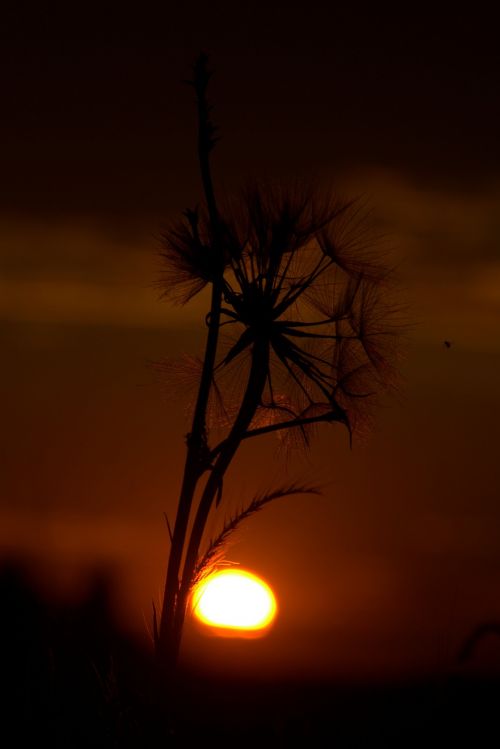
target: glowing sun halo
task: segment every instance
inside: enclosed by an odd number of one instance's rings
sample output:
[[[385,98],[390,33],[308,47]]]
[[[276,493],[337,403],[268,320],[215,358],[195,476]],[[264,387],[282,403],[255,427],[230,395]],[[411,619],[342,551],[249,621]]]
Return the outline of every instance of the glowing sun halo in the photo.
[[[215,628],[245,632],[254,632],[267,629],[276,615],[277,606],[275,597],[269,586],[257,576],[247,571],[236,569],[225,569],[211,575],[200,583],[196,588],[193,595],[193,609],[196,616],[201,622]]]

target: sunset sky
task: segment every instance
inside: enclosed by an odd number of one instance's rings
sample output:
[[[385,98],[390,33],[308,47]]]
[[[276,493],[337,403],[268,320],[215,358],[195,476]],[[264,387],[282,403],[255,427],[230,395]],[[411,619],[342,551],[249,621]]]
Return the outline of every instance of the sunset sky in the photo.
[[[129,625],[143,632],[162,587],[169,542],[162,512],[173,518],[184,458],[185,404],[161,382],[152,364],[167,357],[202,352],[207,297],[203,294],[186,308],[172,307],[158,297],[158,238],[163,226],[202,198],[195,152],[196,122],[192,90],[183,84],[199,51],[208,51],[214,76],[210,93],[221,138],[214,153],[213,170],[219,194],[230,194],[248,177],[299,177],[335,187],[342,196],[363,196],[395,259],[408,327],[400,393],[378,413],[372,434],[349,449],[347,432],[326,427],[306,460],[279,464],[271,437],[242,448],[225,486],[227,512],[281,478],[315,480],[327,486],[322,497],[296,497],[276,503],[248,522],[229,551],[228,558],[263,576],[276,592],[280,617],[268,638],[241,643],[204,637],[194,622],[187,631],[185,650],[209,663],[352,676],[380,676],[440,669],[449,665],[462,639],[480,622],[500,618],[500,144],[500,65],[496,23],[486,13],[402,7],[397,11],[324,8],[322,3],[212,3],[145,11],[78,15],[73,8],[51,14],[44,6],[6,11],[1,30],[0,310],[2,409],[0,484],[0,553],[32,560],[43,585],[72,586],[82,565],[105,564],[117,578],[117,602]]]

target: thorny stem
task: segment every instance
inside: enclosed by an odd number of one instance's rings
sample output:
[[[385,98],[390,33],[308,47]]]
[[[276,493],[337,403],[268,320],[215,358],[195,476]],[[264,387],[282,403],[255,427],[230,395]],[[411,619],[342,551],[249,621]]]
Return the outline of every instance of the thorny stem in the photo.
[[[183,478],[169,556],[158,636],[156,643],[157,652],[161,664],[169,669],[175,664],[170,662],[171,643],[176,608],[179,603],[179,576],[190,513],[194,495],[199,478],[208,467],[208,453],[206,433],[206,413],[213,375],[219,333],[222,295],[222,281],[216,279],[213,284],[205,355],[191,431],[187,437],[187,452]],[[219,234],[218,214],[210,169],[209,154],[214,142],[212,137],[214,129],[209,117],[209,107],[206,94],[209,77],[206,67],[206,57],[201,55],[195,66],[195,76],[192,84],[196,90],[198,113],[198,153],[201,175],[209,217],[215,237]]]
[[[252,354],[252,362],[246,391],[238,414],[229,435],[208,479],[200,501],[194,521],[188,546],[177,602],[171,644],[171,659],[175,661],[178,654],[189,595],[198,561],[199,548],[210,510],[222,480],[248,428],[260,402],[265,385],[267,375],[269,356],[269,344],[267,340],[256,340]]]
[[[203,368],[197,402],[191,431],[187,439],[187,453],[183,479],[169,557],[160,625],[158,646],[160,653],[164,650],[173,622],[179,583],[179,573],[185,541],[188,522],[194,494],[199,478],[208,466],[205,421],[206,412],[217,346],[220,311],[220,292],[214,283],[212,294],[212,314],[208,334]]]

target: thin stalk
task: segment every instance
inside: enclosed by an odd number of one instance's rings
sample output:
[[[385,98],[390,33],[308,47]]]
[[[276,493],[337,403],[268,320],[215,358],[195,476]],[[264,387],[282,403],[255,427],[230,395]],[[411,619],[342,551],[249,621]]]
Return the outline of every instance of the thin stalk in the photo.
[[[341,412],[333,409],[322,414],[310,417],[297,417],[289,420],[260,427],[245,431],[241,439],[244,440],[253,437],[273,432],[296,427],[300,427],[316,423],[339,421],[341,420]],[[226,445],[226,440],[224,440],[211,451],[212,460],[224,450]]]
[[[240,409],[229,435],[208,479],[198,507],[190,537],[177,602],[171,644],[172,651],[169,656],[174,663],[178,656],[187,604],[198,560],[199,549],[209,514],[223,478],[249,426],[262,397],[267,375],[269,358],[269,345],[267,341],[256,341],[252,355],[252,363],[246,390]]]
[[[187,528],[194,495],[198,481],[206,467],[206,413],[217,349],[220,315],[221,294],[219,285],[214,284],[212,290],[211,315],[203,367],[197,401],[191,430],[187,440],[187,453],[183,478],[168,563],[159,632],[159,648],[160,654],[165,648],[173,622],[179,585],[179,574],[185,542]]]
[[[168,562],[157,646],[157,654],[164,665],[169,666],[168,655],[179,591],[179,576],[192,504],[198,481],[208,466],[208,452],[206,430],[206,414],[216,357],[220,324],[223,282],[222,277],[213,281],[207,339],[203,366],[191,430],[187,439],[187,452],[183,477]],[[209,155],[214,143],[213,136],[214,128],[209,117],[210,108],[207,100],[206,91],[210,76],[206,68],[206,58],[202,55],[196,63],[193,85],[196,91],[198,116],[198,154],[202,183],[214,241],[217,242],[220,235],[219,218],[211,174]]]

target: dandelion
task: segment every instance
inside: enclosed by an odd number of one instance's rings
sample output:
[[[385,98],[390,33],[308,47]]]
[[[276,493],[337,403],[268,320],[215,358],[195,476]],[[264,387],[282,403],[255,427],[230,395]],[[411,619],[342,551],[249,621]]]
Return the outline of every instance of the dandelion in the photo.
[[[321,424],[343,424],[352,436],[367,419],[380,394],[392,386],[396,372],[395,361],[400,327],[389,302],[390,274],[372,240],[368,216],[359,201],[344,201],[304,185],[248,184],[237,196],[221,205],[217,202],[209,168],[209,154],[216,142],[206,94],[209,77],[206,55],[199,58],[192,83],[197,95],[199,123],[198,153],[205,196],[205,207],[187,210],[181,221],[170,226],[162,235],[162,274],[160,282],[163,295],[177,304],[186,304],[205,287],[211,287],[211,306],[206,318],[208,330],[204,360],[195,362],[199,373],[199,386],[187,443],[186,463],[172,540],[162,611],[156,638],[158,656],[168,668],[176,661],[189,594],[193,585],[220,554],[226,539],[241,522],[272,500],[292,493],[317,491],[309,485],[285,486],[256,499],[227,522],[203,556],[200,550],[209,513],[223,500],[223,479],[242,441],[274,431],[286,446],[309,446],[313,431]],[[195,491],[201,478],[205,481],[197,507],[193,508]],[[218,417],[213,419],[215,402]]]

